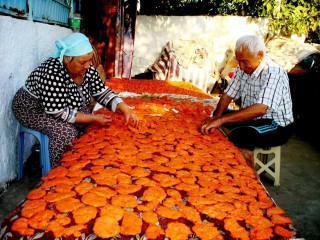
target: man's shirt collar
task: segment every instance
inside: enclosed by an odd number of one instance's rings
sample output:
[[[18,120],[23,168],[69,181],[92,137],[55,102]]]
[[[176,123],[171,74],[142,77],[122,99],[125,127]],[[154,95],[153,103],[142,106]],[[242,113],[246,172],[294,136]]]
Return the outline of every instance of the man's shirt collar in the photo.
[[[267,57],[265,55],[263,59],[261,62],[254,72],[251,74],[251,77],[258,77],[266,65],[267,61]]]

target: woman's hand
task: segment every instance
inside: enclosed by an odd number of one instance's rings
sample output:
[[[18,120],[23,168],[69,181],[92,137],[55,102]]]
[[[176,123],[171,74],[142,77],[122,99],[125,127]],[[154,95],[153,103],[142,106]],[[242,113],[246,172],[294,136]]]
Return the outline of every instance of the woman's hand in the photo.
[[[112,120],[111,116],[110,116],[103,114],[94,114],[93,117],[94,117],[93,122],[101,126],[110,126],[110,125],[112,121]]]
[[[138,126],[139,120],[136,114],[134,113],[129,109],[129,111],[126,111],[123,113],[125,117],[125,123],[126,125],[130,123],[128,122],[131,122],[132,119],[132,123],[133,127],[137,128],[136,127]]]
[[[85,124],[94,123],[101,126],[110,126],[112,120],[111,116],[110,116],[103,114],[91,114],[83,113],[78,111],[76,117],[75,123],[80,124]]]
[[[118,110],[124,115],[125,119],[125,123],[126,125],[130,123],[132,120],[132,126],[136,128],[138,126],[139,120],[137,116],[129,107],[126,103],[122,102],[118,104],[117,109]]]

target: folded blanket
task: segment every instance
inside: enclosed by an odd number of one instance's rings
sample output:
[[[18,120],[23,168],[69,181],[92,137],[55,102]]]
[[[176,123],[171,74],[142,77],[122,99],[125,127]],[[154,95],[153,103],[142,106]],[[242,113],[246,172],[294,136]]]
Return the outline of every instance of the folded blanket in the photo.
[[[298,41],[287,38],[282,37],[278,38],[275,38],[266,43],[268,50],[267,55],[280,65],[285,68],[288,72],[304,59],[310,55],[316,53],[320,53],[319,50],[310,44],[306,43],[302,43]]]

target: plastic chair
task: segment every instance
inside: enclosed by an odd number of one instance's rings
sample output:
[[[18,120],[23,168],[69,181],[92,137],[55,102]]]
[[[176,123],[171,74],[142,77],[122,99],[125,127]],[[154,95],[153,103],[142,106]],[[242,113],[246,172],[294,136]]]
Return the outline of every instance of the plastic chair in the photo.
[[[255,148],[254,151],[254,166],[255,164],[257,170],[257,174],[259,175],[264,172],[268,173],[274,180],[274,185],[276,186],[280,186],[280,173],[281,151],[281,146],[273,146],[275,147],[261,148]]]
[[[50,160],[49,155],[49,150],[48,146],[49,144],[49,140],[48,136],[38,131],[27,128],[21,125],[20,124],[19,143],[19,149],[18,154],[19,152],[18,165],[18,179],[20,180],[23,176],[23,164],[24,158],[23,160],[24,150],[24,139],[25,133],[30,134],[37,138],[40,144],[40,166],[42,169],[42,176],[46,175],[47,173],[51,168]]]

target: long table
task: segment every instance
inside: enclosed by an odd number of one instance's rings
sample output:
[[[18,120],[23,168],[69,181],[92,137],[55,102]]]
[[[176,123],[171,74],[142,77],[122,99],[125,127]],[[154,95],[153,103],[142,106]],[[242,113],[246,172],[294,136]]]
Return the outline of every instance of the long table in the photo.
[[[134,109],[140,120],[138,128],[125,124],[123,116],[101,107],[94,112],[111,115],[114,120],[109,128],[90,125],[82,135],[65,152],[57,165],[44,176],[36,187],[27,194],[25,199],[8,215],[1,225],[0,238],[5,239],[179,239],[278,239],[296,238],[300,235],[293,226],[292,220],[281,207],[276,205],[236,147],[217,130],[207,136],[199,133],[200,124],[213,109],[212,98],[192,86],[168,81],[111,79],[106,82],[113,90],[120,92],[125,102]]]

